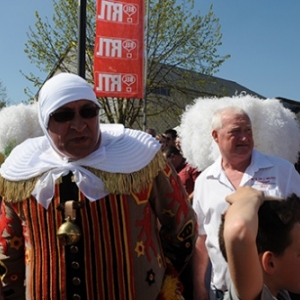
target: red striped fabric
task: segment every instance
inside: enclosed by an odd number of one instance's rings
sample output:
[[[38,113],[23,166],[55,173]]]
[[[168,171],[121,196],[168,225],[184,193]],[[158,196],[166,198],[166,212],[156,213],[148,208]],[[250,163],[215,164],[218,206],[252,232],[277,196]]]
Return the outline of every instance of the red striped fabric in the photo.
[[[135,291],[133,277],[133,264],[130,251],[131,247],[129,232],[130,227],[128,209],[128,198],[124,196],[117,196],[111,195],[99,201],[91,202],[85,199],[84,195],[79,192],[79,201],[84,202],[84,209],[80,209],[80,215],[83,229],[82,234],[84,248],[85,276],[86,281],[87,299],[119,299],[121,294],[123,299],[135,299]],[[26,230],[29,234],[27,244],[29,255],[28,263],[30,267],[27,271],[28,284],[27,295],[28,299],[67,299],[65,278],[67,273],[64,247],[59,242],[56,235],[57,230],[64,221],[61,213],[57,208],[60,201],[57,187],[54,198],[47,211],[33,198],[23,202],[23,209],[25,220],[37,220],[37,222],[26,222],[27,226]],[[123,270],[117,273],[116,270]]]

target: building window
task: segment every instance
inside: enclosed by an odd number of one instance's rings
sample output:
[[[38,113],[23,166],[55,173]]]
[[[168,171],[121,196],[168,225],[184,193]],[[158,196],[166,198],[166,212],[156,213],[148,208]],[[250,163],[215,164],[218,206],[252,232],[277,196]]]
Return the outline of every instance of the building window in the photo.
[[[154,88],[152,91],[153,94],[165,96],[170,96],[170,89],[165,88],[161,87],[156,87],[158,88]]]

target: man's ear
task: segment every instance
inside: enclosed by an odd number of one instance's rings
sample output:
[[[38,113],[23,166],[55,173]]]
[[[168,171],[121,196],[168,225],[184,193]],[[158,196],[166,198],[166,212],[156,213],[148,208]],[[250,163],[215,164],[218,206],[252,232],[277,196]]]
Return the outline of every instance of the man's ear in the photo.
[[[261,261],[263,270],[268,274],[272,275],[275,271],[275,265],[276,267],[275,261],[275,257],[274,253],[270,251],[265,251],[261,256]]]
[[[213,130],[211,134],[216,143],[218,143],[218,135],[217,130]]]

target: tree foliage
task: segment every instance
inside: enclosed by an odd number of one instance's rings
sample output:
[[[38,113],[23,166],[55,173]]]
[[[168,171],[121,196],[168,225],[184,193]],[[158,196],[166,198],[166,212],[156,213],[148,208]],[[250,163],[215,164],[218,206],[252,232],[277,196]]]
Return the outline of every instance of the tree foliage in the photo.
[[[148,21],[146,38],[147,52],[147,85],[146,89],[147,109],[147,115],[154,118],[164,112],[173,116],[180,115],[183,108],[182,103],[174,98],[186,97],[186,86],[191,84],[199,86],[205,84],[194,76],[190,71],[200,72],[211,75],[215,73],[228,56],[221,56],[216,52],[221,44],[221,36],[219,21],[215,16],[211,7],[207,14],[202,16],[194,11],[194,0],[187,0],[180,2],[173,0],[149,0]],[[42,19],[36,11],[36,18],[35,29],[29,27],[28,41],[25,45],[25,50],[32,64],[35,64],[40,71],[51,74],[56,69],[61,71],[76,72],[77,66],[76,60],[78,39],[78,0],[53,0],[54,13],[51,21]],[[112,123],[122,123],[128,127],[136,126],[141,127],[141,118],[143,107],[143,102],[136,99],[100,98],[103,111],[103,120]],[[86,43],[88,45],[86,53],[86,78],[93,84],[93,49],[95,34],[95,0],[87,0],[87,18]],[[31,73],[24,76],[39,88],[46,78],[40,78]],[[172,91],[171,97],[155,97],[157,90]],[[26,91],[29,96],[30,91]]]
[[[9,97],[8,97],[6,88],[3,84],[1,80],[0,82],[0,109],[1,109],[6,106],[9,102]]]

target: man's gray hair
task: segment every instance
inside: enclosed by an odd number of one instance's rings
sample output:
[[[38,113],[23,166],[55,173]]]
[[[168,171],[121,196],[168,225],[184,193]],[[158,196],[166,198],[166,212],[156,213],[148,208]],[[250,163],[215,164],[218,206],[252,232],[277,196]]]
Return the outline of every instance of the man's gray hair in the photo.
[[[239,107],[229,106],[231,107],[226,107],[216,110],[213,115],[211,124],[212,130],[216,130],[222,128],[223,124],[222,123],[222,116],[226,113],[231,112],[229,113],[234,113],[238,115],[245,115],[249,117],[245,110]]]

